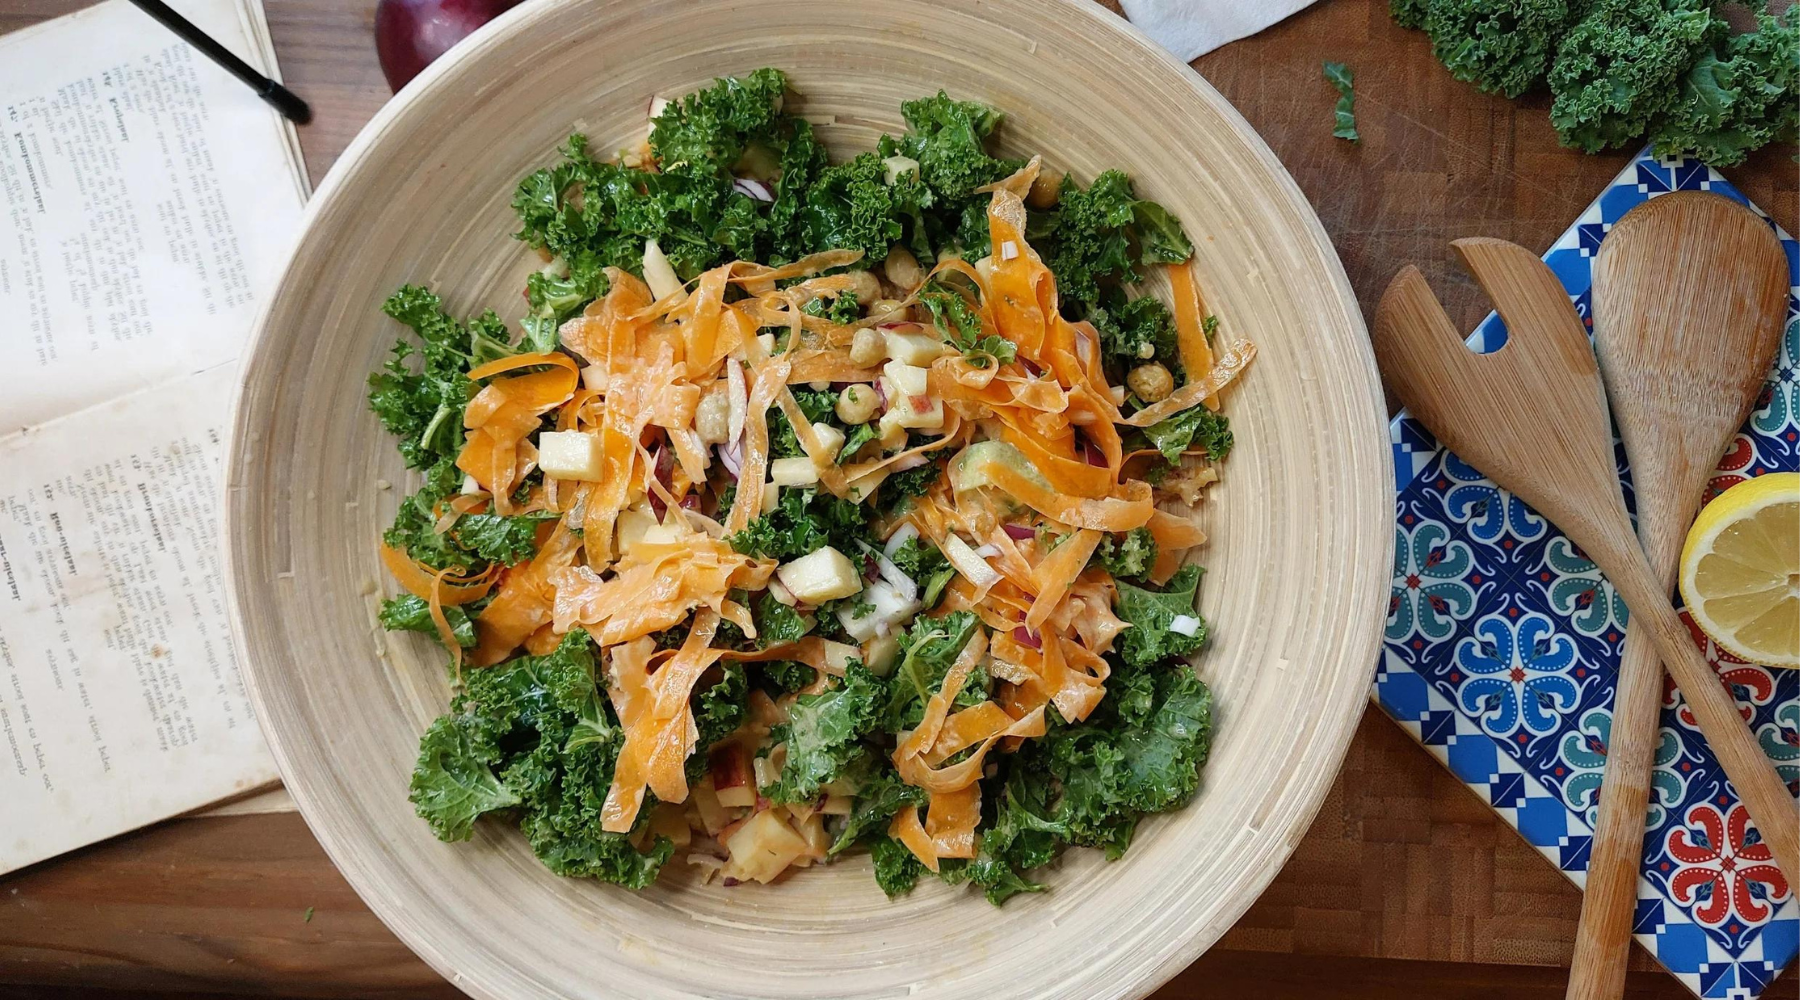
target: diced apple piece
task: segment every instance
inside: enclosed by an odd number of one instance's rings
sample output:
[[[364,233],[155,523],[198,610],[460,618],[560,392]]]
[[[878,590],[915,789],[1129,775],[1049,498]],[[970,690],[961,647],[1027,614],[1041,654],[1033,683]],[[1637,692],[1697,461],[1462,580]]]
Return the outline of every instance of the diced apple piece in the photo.
[[[856,566],[842,553],[835,548],[826,546],[780,566],[776,571],[776,576],[798,601],[813,605],[857,594],[862,588],[862,581]]]
[[[835,461],[836,455],[843,446],[846,438],[844,432],[826,423],[813,423],[812,428],[813,432],[823,446],[822,450],[829,460]]]
[[[855,502],[864,502],[874,495],[881,485],[891,474],[891,467],[882,467],[847,482],[846,497]]]
[[[653,515],[645,511],[627,509],[620,512],[615,522],[616,536],[616,552],[626,551],[643,541],[648,530],[653,527],[660,527]]]
[[[603,457],[600,436],[594,433],[573,430],[540,433],[538,440],[538,465],[548,477],[590,482],[598,482],[602,479]]]
[[[833,794],[828,796],[818,810],[821,815],[852,815],[854,808],[854,797],[847,795]]]
[[[883,334],[888,355],[896,362],[906,365],[928,368],[931,363],[948,351],[947,345],[935,336],[921,332],[908,332],[904,330],[884,330]]]
[[[795,457],[775,459],[769,463],[770,480],[777,486],[806,486],[818,482],[818,470],[811,458],[804,456]]]
[[[729,808],[754,807],[757,796],[749,747],[739,742],[734,741],[715,746],[709,756],[709,770],[715,794],[720,805]]]
[[[724,843],[731,859],[723,873],[728,877],[767,883],[773,880],[796,859],[809,852],[810,845],[771,809],[755,815],[738,827]]]
[[[683,285],[669,261],[656,240],[652,238],[646,241],[644,253],[643,266],[644,277],[655,299],[659,300],[682,291]]]
[[[763,488],[762,501],[762,510],[766,512],[777,507],[779,503],[779,484],[771,483],[765,483]]]
[[[860,659],[861,651],[860,646],[829,640],[824,641],[823,659],[827,667],[836,671],[845,671],[851,659]]]
[[[757,335],[757,341],[765,354],[771,354],[775,353],[777,340],[774,334],[770,333],[765,333]]]
[[[821,859],[825,857],[832,841],[824,826],[822,813],[814,811],[798,822],[795,827],[796,831],[805,844],[807,856],[816,859]]]
[[[915,159],[905,156],[895,155],[883,159],[885,183],[890,186],[896,183],[901,177],[910,174],[917,176],[920,170],[920,163]]]
[[[640,539],[640,543],[653,545],[664,544],[672,544],[678,540],[679,535],[676,529],[666,524],[658,523],[652,523],[644,531]]]
[[[929,389],[928,372],[926,368],[895,360],[886,363],[883,368],[883,374],[898,395],[905,396],[925,396]]]
[[[874,606],[868,613],[860,617],[852,617],[850,607],[838,608],[838,618],[844,629],[850,636],[860,642],[866,642],[881,634],[891,631],[902,620],[915,614],[920,608],[919,602],[907,598],[885,582],[878,581],[869,584],[863,591],[863,599]]]
[[[690,800],[700,816],[702,827],[709,836],[717,837],[730,822],[730,818],[725,806],[720,802],[714,789],[709,775],[691,788]]]
[[[898,414],[896,421],[902,427],[921,430],[935,430],[943,428],[945,417],[943,404],[940,399],[924,396],[908,396],[903,398],[890,411]]]
[[[862,659],[865,665],[876,676],[885,677],[892,672],[899,658],[900,644],[897,636],[891,633],[885,636],[879,636],[865,643]]]

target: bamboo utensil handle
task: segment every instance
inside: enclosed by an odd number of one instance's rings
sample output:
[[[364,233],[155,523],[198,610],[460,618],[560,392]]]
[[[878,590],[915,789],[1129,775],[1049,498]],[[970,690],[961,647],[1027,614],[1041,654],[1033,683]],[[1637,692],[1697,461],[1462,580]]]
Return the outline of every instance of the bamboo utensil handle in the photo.
[[[1580,920],[1577,929],[1567,1000],[1617,1000],[1624,993],[1631,940],[1631,925],[1637,900],[1643,844],[1664,675],[1655,644],[1634,630],[1626,635],[1615,694],[1612,725]]]
[[[1594,341],[1599,367],[1636,484],[1638,536],[1665,595],[1672,589],[1686,530],[1692,523],[1719,456],[1731,442],[1756,401],[1779,346],[1789,286],[1786,258],[1767,224],[1739,204],[1711,193],[1677,192],[1639,204],[1613,226],[1600,250],[1593,272]],[[1624,988],[1644,840],[1644,823],[1659,729],[1663,668],[1653,644],[1637,627],[1628,628],[1619,670],[1606,761],[1567,1000],[1618,1000]]]

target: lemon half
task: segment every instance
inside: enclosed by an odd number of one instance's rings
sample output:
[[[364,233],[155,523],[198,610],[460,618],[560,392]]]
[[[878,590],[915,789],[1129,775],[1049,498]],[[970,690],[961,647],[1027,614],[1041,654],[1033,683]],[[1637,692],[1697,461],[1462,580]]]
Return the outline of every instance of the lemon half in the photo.
[[[1680,562],[1679,590],[1693,619],[1722,649],[1753,663],[1792,668],[1800,667],[1800,473],[1774,473],[1755,477],[1730,488],[1703,508],[1686,539]]]

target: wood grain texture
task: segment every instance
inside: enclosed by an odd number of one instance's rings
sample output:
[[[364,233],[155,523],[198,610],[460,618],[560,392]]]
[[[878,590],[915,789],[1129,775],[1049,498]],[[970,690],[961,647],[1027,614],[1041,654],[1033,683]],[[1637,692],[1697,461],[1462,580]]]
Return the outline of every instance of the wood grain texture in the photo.
[[[1323,229],[1272,154],[1200,78],[1098,9],[1027,0],[901,0],[849,7],[826,0],[712,0],[653,8],[599,0],[551,0],[516,9],[422,75],[359,136],[315,194],[295,256],[272,292],[246,360],[226,477],[227,569],[247,685],[288,788],[328,853],[375,912],[429,963],[477,997],[705,998],[753,990],[760,998],[938,997],[1139,998],[1190,963],[1254,901],[1306,830],[1361,716],[1378,644],[1391,560],[1391,467],[1381,394],[1357,306]],[[701,886],[678,866],[643,894],[548,874],[514,831],[484,823],[470,844],[438,844],[403,797],[419,734],[449,701],[439,654],[413,637],[371,638],[374,592],[384,578],[373,546],[399,494],[375,484],[408,476],[364,404],[360,372],[377,369],[395,334],[378,306],[402,282],[429,282],[459,314],[490,304],[514,312],[529,255],[512,237],[511,192],[573,126],[607,150],[641,137],[649,99],[763,65],[782,66],[823,139],[841,154],[901,128],[900,102],[940,88],[1007,110],[1000,147],[1008,156],[1037,151],[1081,177],[1121,164],[1198,238],[1196,272],[1209,308],[1258,346],[1260,359],[1230,401],[1237,444],[1224,486],[1208,494],[1205,615],[1222,624],[1201,665],[1219,721],[1201,792],[1189,808],[1143,823],[1124,862],[1071,851],[1046,892],[994,909],[973,892],[935,885],[889,902],[859,856],[774,886]]]
[[[1557,525],[1599,567],[1630,610],[1634,629],[1653,642],[1782,871],[1800,877],[1800,809],[1739,715],[1735,701],[1691,639],[1669,600],[1669,589],[1650,568],[1630,523],[1614,461],[1609,417],[1602,382],[1584,327],[1553,271],[1532,252],[1503,240],[1470,237],[1454,244],[1506,323],[1510,336],[1499,350],[1479,355],[1469,351],[1415,268],[1398,275],[1379,305],[1372,337],[1384,379],[1406,406],[1445,446]],[[1755,274],[1753,288],[1762,289],[1765,276]]]
[[[1472,234],[1499,236],[1538,250],[1547,247],[1629,158],[1628,150],[1591,157],[1557,147],[1546,120],[1547,96],[1508,101],[1456,82],[1432,59],[1428,38],[1393,25],[1383,0],[1324,0],[1258,35],[1209,53],[1193,64],[1258,130],[1306,193],[1333,239],[1366,314],[1401,263],[1417,262],[1461,329],[1470,328],[1490,306],[1451,256],[1450,240]],[[1560,997],[1581,897],[1558,872],[1377,710],[1369,709],[1319,818],[1269,889],[1197,966],[1158,992],[1158,1000],[1215,997],[1212,977],[1225,958],[1255,960],[1268,982],[1252,979],[1241,995],[1386,1000],[1401,992],[1426,997]],[[16,997],[86,996],[83,983],[125,990],[384,997],[403,984],[417,996],[457,996],[368,914],[295,815],[176,821],[0,880],[0,983],[60,983],[59,993],[20,985]],[[316,120],[300,134],[314,184],[388,96],[372,51],[372,0],[265,0],[285,80],[312,103]],[[1789,147],[1770,147],[1727,173],[1735,185],[1791,231],[1800,230],[1800,184]],[[1360,146],[1330,137],[1332,90],[1318,74],[1321,60],[1345,61],[1357,70]],[[87,0],[11,0],[0,4],[0,33],[85,6]],[[1688,995],[1641,950],[1633,950],[1632,997],[1678,998]],[[311,924],[298,918],[307,906],[318,906]]]
[[[1775,357],[1784,325],[1789,284],[1785,255],[1769,227],[1744,207],[1717,194],[1680,191],[1639,205],[1614,224],[1594,264],[1594,342],[1608,400],[1633,473],[1638,535],[1649,567],[1665,593],[1673,591],[1682,545],[1719,459],[1750,413]],[[1621,657],[1605,771],[1568,996],[1572,1000],[1612,1000],[1622,989],[1638,892],[1652,761],[1658,738],[1663,671],[1655,648],[1640,631],[1628,628]]]

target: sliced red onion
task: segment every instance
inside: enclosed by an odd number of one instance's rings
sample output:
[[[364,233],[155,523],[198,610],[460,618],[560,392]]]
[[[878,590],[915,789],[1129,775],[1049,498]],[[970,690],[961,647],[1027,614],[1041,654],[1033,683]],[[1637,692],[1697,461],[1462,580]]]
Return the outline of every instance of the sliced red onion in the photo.
[[[1000,555],[1000,551],[998,547],[990,543],[980,546],[974,550],[976,554],[984,559],[992,558]]]
[[[682,509],[691,511],[699,509],[700,501],[698,495],[690,493],[680,499],[679,505]]]
[[[719,445],[717,449],[721,462],[731,477],[735,480],[741,476],[742,470],[742,451],[740,443],[734,443]]]
[[[1023,625],[1015,628],[1012,633],[1012,637],[1022,645],[1035,650],[1043,650],[1041,636]]]
[[[1040,377],[1045,372],[1042,368],[1028,358],[1020,357],[1016,359],[1026,369],[1028,373],[1034,377]]]
[[[1016,524],[1003,525],[1003,529],[1010,538],[1017,540],[1030,540],[1036,538],[1036,530],[1028,526]]]
[[[1107,461],[1102,451],[1089,439],[1084,434],[1081,438],[1083,449],[1083,457],[1090,466],[1107,467]]]
[[[775,201],[774,195],[768,187],[759,181],[749,178],[735,178],[733,182],[733,189],[759,202],[768,203]]]
[[[909,521],[901,524],[888,538],[883,549],[885,555],[892,557],[908,541],[919,536],[919,530]]]
[[[732,877],[727,876],[722,879],[721,885],[724,887],[734,887],[743,884],[742,880]]]
[[[895,461],[890,468],[895,472],[902,472],[921,467],[930,463],[930,458],[921,452],[916,454],[908,455]]]

